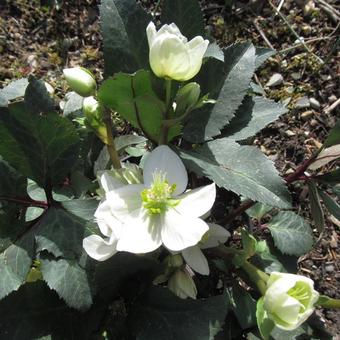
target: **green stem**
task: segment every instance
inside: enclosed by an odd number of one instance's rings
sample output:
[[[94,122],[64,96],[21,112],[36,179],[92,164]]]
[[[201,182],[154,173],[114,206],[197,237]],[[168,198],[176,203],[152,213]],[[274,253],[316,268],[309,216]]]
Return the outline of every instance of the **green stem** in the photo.
[[[261,293],[263,296],[265,293],[267,288],[266,285],[267,280],[268,282],[269,277],[268,275],[247,261],[244,261],[241,266],[241,267],[248,275],[253,282],[254,282]]]
[[[326,308],[335,308],[339,309],[340,307],[340,299],[336,299],[328,297],[329,296],[320,295],[320,296],[317,302],[316,301],[316,306],[318,306]]]
[[[113,136],[112,131],[112,123],[111,116],[108,112],[104,120],[105,122],[106,129],[108,142],[107,147],[110,157],[112,164],[115,169],[119,169],[122,167],[120,161],[117,150],[116,150]]]
[[[172,83],[170,82],[173,80],[169,79],[165,79],[165,83],[166,99],[165,104],[166,102],[166,108],[163,117],[163,122],[167,120],[168,118],[171,106],[171,87]],[[167,124],[163,124],[162,122],[162,129],[160,138],[159,143],[159,145],[164,144],[166,145],[168,141],[168,137],[169,127]]]

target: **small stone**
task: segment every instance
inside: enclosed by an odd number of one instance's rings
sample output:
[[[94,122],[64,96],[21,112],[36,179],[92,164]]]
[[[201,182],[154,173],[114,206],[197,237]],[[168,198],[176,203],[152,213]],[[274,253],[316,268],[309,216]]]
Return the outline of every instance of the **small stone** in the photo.
[[[306,111],[301,114],[301,118],[306,120],[310,118],[309,117],[313,115],[313,111],[309,110],[310,111]]]
[[[310,125],[313,127],[317,126],[319,124],[317,120],[313,119],[310,121]]]
[[[293,86],[289,86],[285,88],[285,91],[290,94],[292,94],[294,91],[294,87]]]
[[[292,136],[295,136],[296,135],[293,131],[289,130],[287,130],[286,129],[285,134],[290,137]]]
[[[310,102],[308,97],[305,96],[300,98],[296,101],[295,106],[295,108],[299,109],[303,108],[307,108],[310,107]]]
[[[285,68],[289,65],[288,64],[287,60],[282,60],[281,65],[284,69]]]
[[[277,73],[275,73],[275,75],[274,73],[266,84],[267,87],[274,87],[282,84],[283,82],[283,76],[281,74]]]
[[[325,267],[325,271],[330,273],[331,272],[335,271],[334,270],[334,266],[332,265],[328,265],[326,266]]]
[[[336,101],[337,99],[338,98],[334,95],[330,95],[332,96],[328,97],[329,102],[332,103]]]
[[[315,9],[315,5],[314,1],[309,1],[304,5],[303,12],[305,16],[309,16],[314,10]]]
[[[313,109],[317,109],[316,110],[320,108],[320,106],[321,106],[319,101],[316,99],[312,97],[312,98],[309,99],[310,103],[310,105]]]
[[[293,72],[291,75],[294,80],[298,80],[301,79],[301,74],[297,72]]]

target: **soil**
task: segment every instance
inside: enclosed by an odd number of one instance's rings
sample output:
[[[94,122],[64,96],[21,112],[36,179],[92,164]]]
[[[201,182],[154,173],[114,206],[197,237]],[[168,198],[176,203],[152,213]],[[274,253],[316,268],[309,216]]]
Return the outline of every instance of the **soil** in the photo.
[[[289,102],[290,111],[257,135],[253,142],[273,161],[283,177],[290,173],[319,147],[330,129],[338,118],[340,105],[335,105],[340,96],[339,89],[339,17],[340,5],[334,0],[326,1],[335,11],[330,11],[323,0],[299,1],[271,1],[276,8],[281,3],[280,15],[275,15],[275,11],[268,1],[254,0],[246,1],[220,0],[208,1],[202,0],[201,3],[208,30],[221,46],[226,46],[236,41],[252,41],[255,45],[275,48],[279,52],[257,71],[255,81],[264,87],[274,73],[279,73],[284,80],[277,86],[265,87],[266,96],[275,100]],[[61,76],[63,68],[81,65],[90,69],[100,78],[103,69],[98,14],[98,0],[50,1],[61,6],[49,6],[48,0],[0,0],[0,81],[3,86],[11,79],[23,77],[31,73],[46,80],[56,89],[56,95],[61,98],[66,89],[66,85]],[[338,258],[340,222],[326,214],[326,228],[320,236],[315,229],[316,245],[312,251],[299,259],[299,273],[310,277],[315,281],[316,289],[322,293],[340,299],[339,286],[340,275]],[[307,187],[301,181],[290,186],[294,201],[296,211],[303,215],[314,225],[311,219]],[[334,335],[340,334],[340,313],[334,310],[318,310],[317,312],[325,321],[327,329]],[[156,1],[142,0],[142,5],[154,11]],[[295,44],[300,41],[302,36],[307,47]],[[220,198],[225,195],[221,191]]]

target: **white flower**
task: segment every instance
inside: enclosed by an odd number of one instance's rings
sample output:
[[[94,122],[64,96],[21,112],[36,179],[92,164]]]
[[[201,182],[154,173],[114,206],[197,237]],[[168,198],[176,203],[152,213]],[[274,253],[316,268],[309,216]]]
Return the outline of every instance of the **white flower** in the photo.
[[[67,82],[71,89],[81,96],[86,97],[90,96],[94,94],[96,89],[96,82],[90,71],[87,70],[81,67],[72,68],[64,69],[63,72]]]
[[[174,272],[174,273],[170,278],[168,282],[168,287],[174,294],[183,299],[185,299],[189,297],[193,299],[196,299],[197,293],[197,289],[195,283],[192,278],[190,274],[184,269],[179,269]]]
[[[230,233],[224,228],[218,225],[213,223],[209,223],[209,231],[205,234],[200,242],[196,245],[182,250],[182,255],[186,262],[194,271],[199,273],[203,275],[209,275],[209,267],[208,262],[201,249],[204,249],[216,247],[221,244],[226,242],[229,237],[230,237]]]
[[[186,37],[182,35],[177,26],[173,23],[169,25],[164,25],[157,31],[153,22],[150,22],[146,29],[149,46],[150,49],[149,56],[150,65],[153,71],[158,77],[169,78],[181,81],[185,81],[194,77],[200,70],[202,63],[203,56],[210,41],[204,40],[201,36],[197,36],[188,42]]]
[[[276,326],[285,330],[293,330],[302,324],[314,311],[314,305],[318,299],[319,293],[314,290],[314,282],[310,279],[306,277],[298,275],[275,272],[272,272],[267,283],[267,289],[263,298],[265,310],[269,318],[273,320]]]
[[[112,242],[112,246],[119,251],[126,251],[134,253],[143,253],[150,252],[156,249],[163,243],[169,250],[178,251],[197,244],[209,228],[206,222],[199,218],[210,210],[214,202],[216,194],[215,184],[209,185],[189,191],[183,194],[186,188],[188,180],[186,170],[181,160],[168,146],[162,145],[153,150],[145,161],[143,174],[144,184],[130,184],[107,192],[105,201],[99,205],[95,215],[101,231],[105,235],[111,239],[112,232],[119,240]]]

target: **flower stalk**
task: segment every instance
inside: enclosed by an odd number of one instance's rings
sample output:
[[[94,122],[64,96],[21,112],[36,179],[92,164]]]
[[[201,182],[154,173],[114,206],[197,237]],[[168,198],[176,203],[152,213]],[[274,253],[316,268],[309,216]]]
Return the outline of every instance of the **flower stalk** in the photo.
[[[267,289],[267,282],[269,278],[269,276],[265,273],[247,261],[245,261],[241,264],[241,268],[247,273],[250,278],[256,285],[262,295],[264,295]]]
[[[331,298],[327,296],[321,295],[316,303],[316,306],[319,306],[325,308],[334,308],[339,309],[340,307],[340,299]]]
[[[116,150],[113,136],[112,131],[112,122],[110,113],[107,111],[104,118],[104,121],[106,128],[108,142],[107,147],[110,157],[112,164],[115,169],[119,169],[122,168],[120,160],[118,154],[117,150]]]

